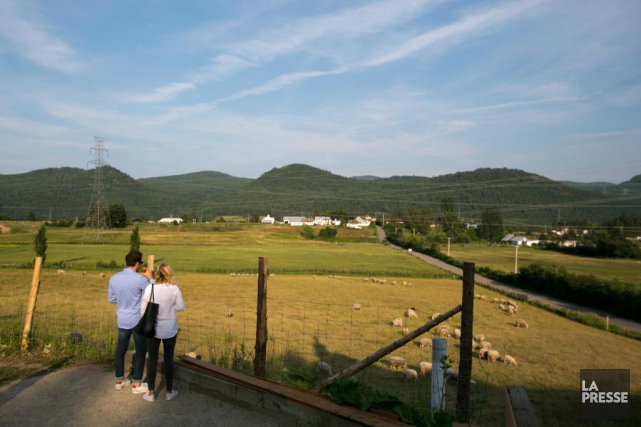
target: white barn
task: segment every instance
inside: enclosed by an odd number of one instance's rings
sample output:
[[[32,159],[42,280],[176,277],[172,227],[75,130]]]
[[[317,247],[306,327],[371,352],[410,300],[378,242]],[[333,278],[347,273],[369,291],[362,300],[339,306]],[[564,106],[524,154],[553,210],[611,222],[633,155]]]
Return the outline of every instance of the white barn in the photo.
[[[163,218],[158,221],[158,223],[173,223],[174,221],[178,223],[179,224],[183,222],[183,219],[179,218],[167,217],[169,218]]]

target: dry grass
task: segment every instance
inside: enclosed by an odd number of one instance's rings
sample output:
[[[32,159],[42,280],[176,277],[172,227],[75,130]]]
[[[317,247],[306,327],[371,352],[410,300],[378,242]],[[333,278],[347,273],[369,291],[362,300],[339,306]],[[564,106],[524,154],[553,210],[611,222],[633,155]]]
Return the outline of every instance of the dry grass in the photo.
[[[414,289],[395,286],[363,282],[363,277],[291,276],[278,276],[268,281],[269,355],[269,377],[282,379],[284,369],[308,372],[312,378],[316,375],[314,367],[318,360],[328,361],[336,370],[344,368],[401,336],[400,328],[390,326],[391,319],[402,315],[407,307],[415,307],[420,319],[408,322],[411,328],[422,325],[434,312],[443,312],[461,303],[461,282],[452,280],[411,279]],[[579,407],[578,398],[580,369],[597,368],[631,369],[632,381],[633,425],[640,425],[641,374],[638,361],[641,357],[641,343],[566,320],[544,310],[521,304],[519,317],[529,321],[530,329],[514,328],[515,318],[501,312],[491,302],[475,301],[475,333],[483,333],[500,353],[513,355],[520,364],[516,367],[473,359],[473,378],[481,384],[489,401],[483,408],[482,425],[501,425],[503,417],[503,385],[520,385],[526,387],[542,425],[624,425],[615,423],[591,424],[578,420]],[[252,353],[255,334],[256,277],[201,274],[183,274],[178,270],[178,280],[188,309],[178,315],[180,329],[177,352],[197,351],[206,360],[231,363],[244,357],[238,350],[241,342]],[[53,335],[64,336],[71,332],[82,332],[84,339],[78,354],[99,355],[103,346],[111,351],[116,333],[114,307],[106,301],[107,279],[81,276],[79,272],[71,272],[63,277],[44,271],[34,327],[34,345],[43,347]],[[5,340],[11,319],[21,319],[32,273],[24,270],[4,270],[0,283],[2,319],[0,334]],[[424,407],[429,401],[429,382],[422,378],[415,384],[403,382],[401,373],[390,370],[385,358],[360,374],[363,381],[383,388],[391,386],[400,391],[410,400],[418,400]],[[421,360],[431,361],[431,351],[422,350],[414,343],[393,353],[404,357],[411,368],[417,369]],[[458,363],[458,342],[450,338],[447,353]],[[454,404],[455,392],[453,388],[448,391],[448,407]],[[460,326],[460,315],[451,321],[451,328]],[[490,298],[501,296],[490,291],[478,288]],[[361,311],[349,310],[353,303],[361,303]],[[60,346],[71,345],[63,338],[55,343]],[[228,309],[234,313],[234,317],[226,317]]]

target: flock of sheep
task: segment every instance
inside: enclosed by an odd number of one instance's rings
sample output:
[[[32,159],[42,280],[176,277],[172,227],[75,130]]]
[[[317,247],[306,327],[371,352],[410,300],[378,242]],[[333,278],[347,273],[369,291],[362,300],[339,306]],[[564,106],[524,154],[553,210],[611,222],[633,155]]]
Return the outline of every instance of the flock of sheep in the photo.
[[[57,275],[61,276],[66,275],[66,271],[61,269],[58,269],[57,271]],[[81,275],[84,277],[88,276],[88,272],[86,271],[82,271]],[[101,272],[100,275],[100,277],[104,279],[106,276],[107,275],[103,272]]]
[[[490,362],[502,361],[506,364],[517,366],[516,358],[507,354],[501,357],[500,351],[492,348],[491,342],[485,341],[485,334],[477,334],[473,336],[472,351],[478,350],[478,359]],[[432,373],[432,363],[424,361],[419,361],[419,371],[407,367],[406,359],[399,356],[390,356],[389,365],[391,369],[396,370],[403,369],[403,376],[405,380],[410,381],[418,379],[419,375],[424,376]],[[509,300],[494,298],[490,301],[485,295],[475,293],[475,298],[481,301],[495,302],[500,310],[511,315],[518,313],[518,304]],[[441,324],[432,332],[436,337],[447,339],[453,337],[460,340],[462,331],[457,327],[450,331],[450,326]],[[404,317],[398,317],[391,320],[391,326],[401,328],[402,335],[407,335],[411,330],[404,323]],[[321,373],[328,376],[332,375],[331,366],[325,362],[318,362],[318,369]],[[422,337],[418,343],[421,350],[432,348],[432,338]],[[406,310],[403,316],[408,319],[419,319],[416,309],[412,307]],[[445,373],[446,378],[456,379],[458,375],[458,370],[449,367]],[[515,327],[529,328],[528,324],[524,319],[519,319],[515,321]],[[361,310],[362,306],[359,302],[351,305],[351,310]],[[385,284],[385,279],[370,279],[375,283]],[[438,318],[441,313],[435,313],[429,318],[433,320]]]
[[[384,285],[388,283],[388,279],[370,278],[364,278],[363,281],[365,283],[369,282],[376,283]],[[402,286],[410,288],[414,287],[413,283],[405,281],[403,281],[404,282],[401,282]],[[398,284],[396,280],[391,280],[389,284],[393,286]]]

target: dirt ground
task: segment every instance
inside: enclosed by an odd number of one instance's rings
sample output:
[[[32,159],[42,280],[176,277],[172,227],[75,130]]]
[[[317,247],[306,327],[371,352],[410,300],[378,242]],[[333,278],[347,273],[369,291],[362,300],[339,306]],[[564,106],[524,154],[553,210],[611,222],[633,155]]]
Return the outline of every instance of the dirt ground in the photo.
[[[133,394],[130,386],[120,390],[114,390],[115,378],[111,368],[99,365],[84,365],[64,368],[22,380],[11,382],[0,387],[0,426],[108,426],[123,425],[222,426],[257,426],[274,427],[283,425],[273,418],[222,402],[205,395],[176,387],[180,394],[175,400],[165,401],[164,383],[157,385],[157,400],[152,403],[145,401],[140,394]]]

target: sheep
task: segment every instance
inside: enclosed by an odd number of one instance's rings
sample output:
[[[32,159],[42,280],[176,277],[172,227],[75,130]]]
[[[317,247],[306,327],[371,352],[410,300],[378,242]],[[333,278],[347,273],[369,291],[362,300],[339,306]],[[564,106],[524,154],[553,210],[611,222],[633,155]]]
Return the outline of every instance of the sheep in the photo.
[[[419,363],[420,373],[422,375],[427,375],[427,374],[432,372],[432,363],[423,361]]]
[[[403,281],[402,284],[403,286],[407,286],[407,281]]]
[[[480,343],[481,341],[482,343],[485,339],[485,336],[482,334],[477,334],[473,336],[473,340]]]
[[[369,278],[365,278],[364,277],[363,282],[369,282]]]
[[[517,309],[513,306],[509,305],[511,306],[508,306],[508,311],[510,315],[514,315],[517,311]]]
[[[437,319],[440,315],[440,313],[435,313],[431,316],[431,320],[433,320]]]
[[[493,345],[489,342],[485,341],[480,343],[481,347],[481,348],[489,350],[491,350],[492,346]]]
[[[392,320],[392,325],[396,327],[402,327],[403,325],[403,319],[401,318],[397,318]]]
[[[507,304],[507,300],[505,299],[500,299],[500,303],[503,304]]]
[[[58,269],[57,271],[57,275],[65,275],[66,273],[67,272],[61,269]]]
[[[500,302],[498,298],[493,298],[492,301],[494,303],[498,303]]]
[[[407,327],[403,327],[402,330],[402,334],[405,335],[406,335],[410,333],[410,329]]]
[[[406,286],[406,287],[411,288],[415,287],[413,286],[415,285],[411,282],[408,282]]]
[[[83,277],[86,277],[88,274],[88,272],[86,271],[84,271],[81,273]]]
[[[449,330],[450,329],[445,326],[438,328],[437,335],[441,338],[449,338],[451,335]]]
[[[506,355],[504,358],[504,363],[507,364],[511,364],[516,366],[518,365],[514,357],[510,356],[511,355]]]
[[[507,299],[507,304],[508,306],[512,306],[516,308],[518,308],[518,305],[512,301],[508,300]]]
[[[100,277],[104,279],[106,276],[106,274],[104,273],[100,273]]]
[[[501,303],[502,304],[498,304],[498,308],[502,311],[507,311],[507,308],[505,304]]]
[[[432,347],[432,339],[428,338],[421,338],[419,348],[422,349]]]
[[[333,375],[331,366],[327,363],[325,362],[319,361],[317,365],[317,368],[320,373],[327,377]]]
[[[226,313],[226,317],[230,317],[229,318],[233,317],[233,313],[231,309],[228,309]]]
[[[383,279],[379,282],[382,284],[386,284],[387,282],[387,280],[385,279]]]
[[[405,369],[403,373],[404,379],[407,381],[413,381],[417,379],[418,378],[418,374],[416,370],[412,369]]]
[[[518,319],[515,324],[516,327],[526,328],[530,328],[529,327],[528,323],[524,320],[522,319]]]
[[[487,359],[492,362],[499,360],[500,355],[498,351],[494,350],[488,350],[487,355]]]
[[[406,363],[404,358],[397,356],[391,356],[390,359],[390,368],[397,370],[397,367],[403,368],[403,369],[407,367]]]
[[[414,308],[408,308],[406,312],[406,316],[410,319],[418,319],[417,313],[416,312]]]
[[[460,339],[461,337],[461,330],[457,328],[455,328],[454,331],[454,335],[456,339]]]
[[[361,308],[361,304],[357,303],[356,303],[352,305],[351,310],[360,310]]]
[[[391,285],[397,285],[397,283],[394,279],[391,283]]]
[[[482,350],[479,350],[478,358],[482,360],[487,358],[487,355],[490,350],[486,349],[481,349]]]

